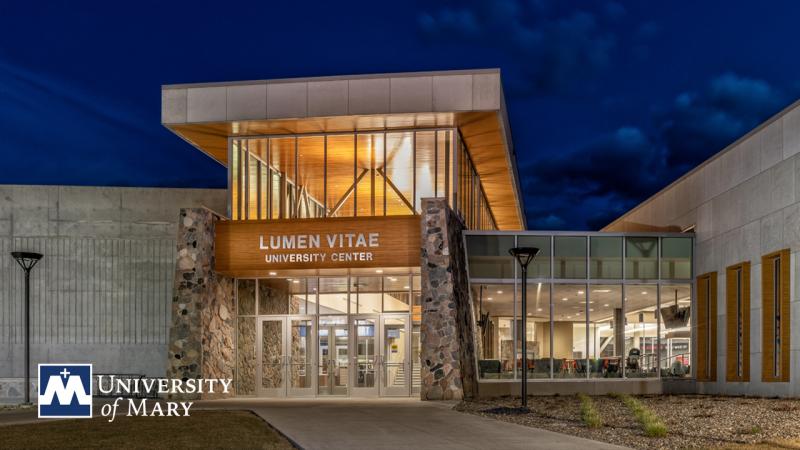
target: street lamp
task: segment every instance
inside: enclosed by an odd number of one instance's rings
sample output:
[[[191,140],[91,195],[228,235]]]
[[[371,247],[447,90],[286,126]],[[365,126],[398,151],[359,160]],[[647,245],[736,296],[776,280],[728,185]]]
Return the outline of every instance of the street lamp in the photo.
[[[522,369],[521,386],[522,408],[527,410],[527,315],[527,269],[529,264],[533,261],[540,251],[539,248],[531,247],[517,247],[509,249],[509,253],[516,258],[522,269],[522,304],[521,308],[522,322]]]
[[[32,252],[11,252],[12,256],[24,271],[25,275],[25,331],[26,335],[25,346],[25,400],[24,404],[31,405],[30,396],[30,271],[44,255]]]

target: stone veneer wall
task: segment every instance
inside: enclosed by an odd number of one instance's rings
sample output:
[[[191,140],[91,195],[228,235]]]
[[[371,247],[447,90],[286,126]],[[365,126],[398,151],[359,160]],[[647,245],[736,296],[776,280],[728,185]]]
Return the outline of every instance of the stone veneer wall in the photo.
[[[234,378],[235,338],[235,309],[234,279],[214,273],[214,229],[217,218],[209,210],[198,208],[194,209],[181,209],[177,240],[177,255],[173,301],[171,310],[172,316],[169,338],[168,360],[166,374],[168,378],[188,379],[193,378]],[[218,393],[213,395],[203,394],[192,398],[220,398],[226,395]],[[228,396],[234,395],[233,388]]]
[[[463,247],[463,223],[443,198],[431,198],[422,200],[421,235],[422,241],[421,258],[422,306],[421,343],[421,400],[444,400],[476,397],[477,387],[475,364],[474,319],[469,298],[465,254]]]

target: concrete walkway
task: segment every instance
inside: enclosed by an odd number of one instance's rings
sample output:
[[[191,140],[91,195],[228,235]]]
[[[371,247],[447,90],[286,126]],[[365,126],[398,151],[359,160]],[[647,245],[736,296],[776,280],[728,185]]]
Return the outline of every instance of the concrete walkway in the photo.
[[[478,449],[621,449],[621,447],[554,432],[518,425],[458,412],[452,410],[453,404],[448,402],[424,402],[414,399],[290,399],[283,400],[237,399],[199,402],[194,407],[208,409],[248,409],[253,411],[299,446],[307,450],[322,449]]]

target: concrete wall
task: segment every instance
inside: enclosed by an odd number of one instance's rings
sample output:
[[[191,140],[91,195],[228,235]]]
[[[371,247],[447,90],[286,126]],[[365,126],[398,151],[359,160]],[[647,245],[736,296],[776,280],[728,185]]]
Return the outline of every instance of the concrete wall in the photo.
[[[32,271],[31,324],[32,374],[35,378],[36,364],[46,362],[93,362],[95,373],[110,372],[140,373],[155,376],[164,376],[175,262],[177,224],[180,208],[204,206],[217,211],[225,211],[225,190],[0,185],[0,378],[15,378],[24,376],[24,292],[23,273],[9,254],[13,250],[38,251],[46,256]]]
[[[718,383],[698,383],[698,391],[737,394],[800,396],[800,289],[797,259],[800,249],[800,128],[800,101],[783,111],[607,227],[603,231],[633,231],[669,227],[684,229],[693,225],[696,233],[695,274],[701,274],[713,271],[718,272]],[[791,249],[791,383],[761,383],[761,255],[785,248]],[[725,321],[725,268],[741,261],[751,261],[751,366],[750,383],[725,383],[726,326]]]

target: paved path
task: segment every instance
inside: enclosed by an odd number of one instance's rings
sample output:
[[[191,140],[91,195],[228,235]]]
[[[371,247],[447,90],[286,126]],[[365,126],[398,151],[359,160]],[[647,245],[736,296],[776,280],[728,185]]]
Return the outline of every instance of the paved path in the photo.
[[[521,449],[623,449],[621,447],[545,430],[518,425],[458,412],[452,410],[452,402],[425,402],[409,399],[289,399],[285,400],[237,399],[199,402],[195,407],[202,408],[247,409],[252,410],[305,450],[324,449],[496,449],[500,450]]]

